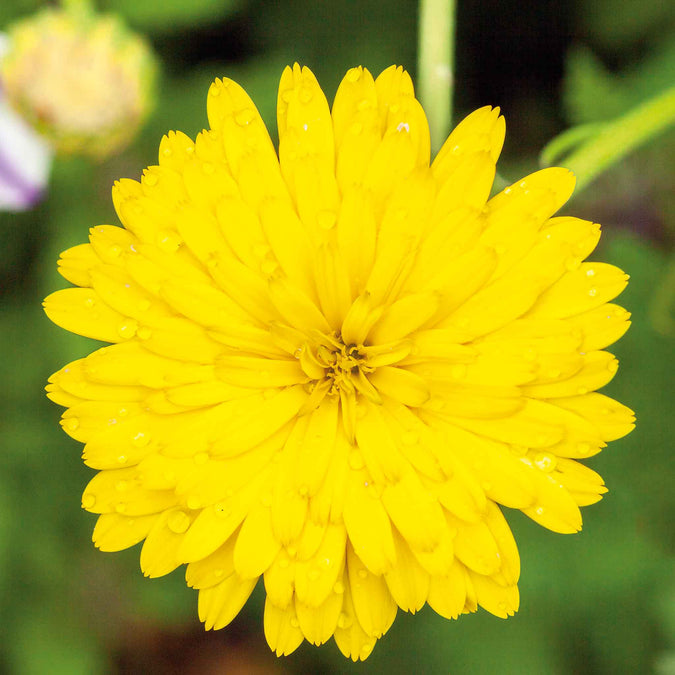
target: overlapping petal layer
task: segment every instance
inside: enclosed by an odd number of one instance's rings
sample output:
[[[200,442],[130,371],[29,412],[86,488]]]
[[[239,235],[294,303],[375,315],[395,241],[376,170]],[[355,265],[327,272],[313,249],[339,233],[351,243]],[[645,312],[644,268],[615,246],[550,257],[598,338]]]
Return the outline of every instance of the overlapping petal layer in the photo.
[[[64,252],[59,269],[77,288],[55,292],[44,302],[49,318],[70,331],[112,343],[54,374],[48,387],[50,398],[64,406],[63,429],[84,445],[84,462],[98,471],[83,494],[83,507],[99,515],[93,541],[104,551],[120,550],[144,540],[140,563],[147,576],[160,576],[186,563],[187,584],[199,590],[199,616],[208,628],[222,628],[236,616],[262,575],[266,592],[265,635],[276,654],[289,654],[305,639],[317,645],[333,637],[343,653],[355,660],[366,658],[401,610],[415,612],[426,603],[448,619],[481,607],[503,618],[518,610],[519,555],[500,506],[518,509],[551,531],[574,532],[582,527],[579,507],[597,501],[606,490],[602,478],[579,462],[633,429],[633,415],[626,407],[596,392],[616,374],[616,359],[604,349],[626,332],[629,314],[610,302],[625,287],[627,275],[608,264],[583,262],[599,241],[600,226],[573,217],[553,217],[573,192],[574,177],[562,168],[536,172],[489,199],[505,125],[497,109],[478,109],[455,129],[430,167],[428,127],[407,72],[392,66],[375,79],[362,67],[347,72],[331,108],[310,70],[296,66],[282,74],[278,103],[279,156],[253,103],[236,82],[216,80],[206,103],[210,126],[193,141],[177,131],[161,140],[158,166],[148,168],[140,182],[121,180],[112,193],[123,228],[102,225],[91,230],[90,242]]]

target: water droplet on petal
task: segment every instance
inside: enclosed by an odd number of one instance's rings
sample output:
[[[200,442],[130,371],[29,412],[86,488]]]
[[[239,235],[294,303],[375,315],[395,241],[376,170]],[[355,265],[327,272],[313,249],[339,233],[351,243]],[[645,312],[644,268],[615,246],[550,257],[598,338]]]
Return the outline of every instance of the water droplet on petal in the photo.
[[[64,420],[63,424],[64,428],[70,431],[74,431],[78,429],[79,425],[79,421],[77,417],[72,417]]]
[[[142,182],[145,185],[152,187],[158,184],[159,178],[156,173],[148,172],[144,174]]]
[[[221,568],[216,568],[213,573],[216,578],[220,578],[224,576],[225,570]]]
[[[177,534],[182,534],[187,530],[190,524],[190,518],[184,511],[177,511],[170,514],[167,521],[167,525],[171,531]]]
[[[128,458],[124,455],[119,455],[117,458],[117,462],[122,465],[126,464],[128,460]]]
[[[205,174],[210,175],[211,175],[215,172],[215,168],[213,164],[210,162],[204,162],[202,165],[202,170]]]
[[[346,73],[345,78],[348,82],[354,83],[358,82],[361,77],[362,71],[358,68],[352,68]]]
[[[367,571],[363,568],[362,568],[358,570],[357,575],[362,579],[366,579],[368,575]]]
[[[592,288],[588,291],[588,295],[591,297],[595,297],[597,294],[597,290],[596,288]]]
[[[82,508],[86,509],[90,509],[95,505],[96,501],[96,496],[91,493],[85,493],[82,498]]]
[[[338,618],[337,624],[339,628],[345,629],[349,628],[353,623],[353,619],[346,614],[345,613],[341,613]]]
[[[336,219],[336,213],[330,210],[325,210],[319,212],[317,216],[318,223],[321,228],[325,230],[329,230],[335,225]]]
[[[282,569],[286,569],[288,568],[290,564],[289,560],[285,559],[282,559],[279,563],[279,567]]]
[[[545,472],[550,472],[554,470],[556,466],[557,462],[557,458],[553,455],[549,453],[543,453],[537,453],[534,459],[534,464],[541,470]]]
[[[201,508],[202,504],[200,499],[196,495],[191,495],[186,502],[188,509],[192,510],[196,510]],[[215,513],[218,513],[217,509]]]
[[[294,628],[298,628],[299,626],[299,622],[297,618],[294,617],[290,619],[290,625]]]
[[[127,505],[123,502],[120,502],[116,504],[115,509],[117,513],[121,514],[125,513],[127,509]]]
[[[577,395],[584,395],[588,393],[588,388],[584,387],[579,387],[577,390]]]
[[[337,594],[343,594],[345,590],[344,584],[340,581],[339,581],[335,583],[333,587],[333,591]]]
[[[397,125],[397,132],[401,132],[405,131],[406,133],[410,133],[410,128],[408,123],[406,122],[402,122]]]
[[[118,333],[122,338],[129,339],[135,335],[137,330],[137,326],[136,322],[132,320],[123,323],[118,326]]]
[[[248,126],[255,118],[255,113],[253,109],[249,108],[245,108],[235,113],[234,118],[236,124],[242,127]]]
[[[349,128],[350,133],[354,135],[358,135],[362,133],[363,129],[363,124],[359,122],[354,122]]]
[[[535,514],[539,516],[543,515],[544,511],[544,508],[540,506],[539,506],[535,508]]]
[[[307,576],[310,581],[315,581],[320,577],[320,573],[317,569],[313,569],[309,571]]]
[[[147,446],[150,441],[149,436],[143,432],[138,432],[132,439],[132,444],[137,447],[143,447]]]
[[[115,490],[119,492],[124,492],[128,490],[130,486],[128,481],[122,480],[116,482],[115,486]]]
[[[308,104],[312,100],[313,96],[313,92],[311,88],[307,87],[302,87],[299,92],[299,100],[304,104]]]
[[[356,470],[361,470],[364,466],[364,462],[361,454],[358,450],[354,450],[350,453],[348,461],[351,469]]]
[[[142,327],[138,329],[137,334],[138,338],[142,340],[148,340],[151,336],[152,338],[152,332],[149,328],[145,327]]]

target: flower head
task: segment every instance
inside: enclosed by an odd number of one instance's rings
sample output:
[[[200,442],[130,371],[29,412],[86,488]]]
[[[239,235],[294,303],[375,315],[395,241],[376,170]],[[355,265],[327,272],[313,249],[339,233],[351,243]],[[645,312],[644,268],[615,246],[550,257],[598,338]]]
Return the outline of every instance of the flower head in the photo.
[[[50,319],[68,330],[114,344],[70,364],[50,378],[49,397],[65,407],[63,429],[85,445],[84,463],[99,471],[83,493],[83,508],[99,515],[93,541],[105,552],[123,549],[144,540],[140,565],[147,576],[161,576],[186,563],[187,584],[199,590],[199,615],[208,628],[222,628],[235,617],[262,575],[267,595],[264,622],[268,643],[279,654],[291,653],[304,639],[319,645],[333,636],[342,652],[355,660],[366,658],[401,610],[415,612],[426,603],[447,618],[482,607],[503,618],[518,610],[519,555],[500,506],[518,509],[551,531],[575,532],[581,528],[580,506],[597,502],[606,490],[601,477],[580,462],[633,428],[631,411],[596,391],[616,373],[616,359],[602,349],[626,332],[629,314],[610,302],[626,286],[626,274],[607,264],[582,262],[599,242],[599,226],[573,217],[552,217],[573,192],[574,178],[564,168],[540,170],[489,199],[505,125],[497,109],[480,108],[457,126],[430,167],[428,126],[407,72],[392,66],[375,79],[362,67],[347,72],[331,109],[310,70],[296,66],[282,73],[278,99],[279,157],[253,103],[236,82],[216,80],[208,94],[209,127],[194,141],[177,131],[161,140],[158,166],[147,168],[141,181],[121,180],[112,193],[123,228],[102,225],[91,230],[90,242],[64,252],[59,269],[77,288],[55,292],[44,302]]]
[[[141,37],[129,32],[117,17],[93,15],[87,12],[47,9],[14,25],[10,30],[10,48],[0,64],[0,76],[7,98],[28,123],[52,142],[59,152],[84,154],[100,158],[120,149],[132,138],[149,111],[156,68],[154,58],[147,44]]]

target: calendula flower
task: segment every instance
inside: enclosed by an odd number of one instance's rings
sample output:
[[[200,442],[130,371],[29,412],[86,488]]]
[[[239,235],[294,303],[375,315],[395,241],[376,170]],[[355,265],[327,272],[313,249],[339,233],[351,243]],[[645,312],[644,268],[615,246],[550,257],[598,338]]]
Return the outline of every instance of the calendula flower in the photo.
[[[100,158],[119,150],[131,140],[150,109],[156,68],[154,58],[144,39],[128,31],[119,18],[112,15],[98,15],[84,11],[47,9],[16,24],[9,29],[9,48],[0,65],[0,77],[7,99],[28,124],[50,141],[58,152],[83,154]]]
[[[19,211],[28,209],[35,205],[42,197],[47,184],[53,153],[49,143],[32,129],[12,108],[7,101],[0,78],[0,210]],[[0,34],[0,62],[8,49],[8,40],[4,34]]]
[[[599,242],[600,226],[574,217],[552,217],[571,195],[575,178],[563,168],[536,172],[489,199],[505,125],[497,109],[479,108],[455,129],[430,167],[428,126],[407,72],[392,66],[375,79],[362,67],[348,71],[330,108],[311,71],[296,65],[282,74],[278,100],[279,156],[252,101],[234,81],[216,79],[206,101],[210,128],[192,139],[172,132],[160,144],[159,165],[147,168],[141,181],[121,180],[112,193],[123,228],[107,225],[92,228],[90,242],[64,252],[59,270],[79,288],[57,291],[44,302],[49,318],[69,331],[112,343],[52,375],[48,396],[66,408],[62,427],[85,446],[84,463],[98,471],[83,493],[83,508],[99,515],[93,541],[104,551],[122,550],[143,540],[140,563],[146,576],[161,576],[186,563],[187,584],[199,590],[199,616],[209,630],[222,628],[236,616],[262,575],[267,595],[263,627],[271,649],[287,655],[305,640],[318,645],[333,636],[343,654],[364,660],[401,610],[415,612],[426,603],[448,619],[481,607],[503,618],[518,610],[519,555],[500,506],[518,509],[551,531],[570,533],[582,528],[579,507],[598,501],[605,490],[601,477],[580,462],[634,427],[631,411],[597,391],[618,370],[615,358],[603,349],[628,329],[628,312],[608,302],[625,288],[627,275],[609,264],[582,262]]]

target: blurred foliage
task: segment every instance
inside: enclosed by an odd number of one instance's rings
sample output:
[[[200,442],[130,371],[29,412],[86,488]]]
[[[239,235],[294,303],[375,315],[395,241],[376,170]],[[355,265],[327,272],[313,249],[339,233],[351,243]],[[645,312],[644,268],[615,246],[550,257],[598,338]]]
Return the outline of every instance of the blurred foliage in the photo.
[[[262,632],[262,589],[232,625],[221,632],[204,634],[196,616],[196,593],[185,587],[180,570],[160,580],[145,581],[138,568],[138,549],[102,555],[89,542],[95,518],[79,510],[79,495],[92,473],[80,461],[80,446],[58,430],[59,411],[41,393],[47,376],[66,362],[90,352],[93,344],[50,325],[38,307],[44,295],[65,285],[55,271],[58,252],[85,239],[89,226],[116,221],[110,198],[111,183],[118,177],[138,178],[144,166],[155,163],[159,138],[171,128],[194,135],[206,125],[205,99],[210,80],[223,74],[238,80],[254,98],[274,137],[277,82],[284,64],[297,60],[312,66],[327,92],[333,92],[345,69],[360,62],[375,72],[395,61],[415,70],[416,3],[337,0],[329,3],[205,0],[151,2],[108,0],[99,6],[121,12],[133,27],[146,32],[165,62],[157,109],[140,138],[124,154],[95,166],[80,160],[57,160],[48,200],[30,214],[0,214],[0,437],[0,616],[4,617],[0,671],[13,675],[135,673],[373,673],[392,672],[592,675],[634,673],[675,674],[675,511],[672,433],[675,336],[654,327],[654,296],[661,291],[660,313],[674,309],[663,283],[671,257],[669,232],[675,231],[675,136],[669,132],[604,175],[568,212],[603,222],[605,234],[598,257],[623,267],[633,277],[620,302],[633,312],[634,327],[614,348],[623,365],[607,392],[637,410],[637,430],[588,463],[605,477],[611,491],[600,504],[584,509],[585,531],[576,536],[551,535],[517,513],[506,513],[519,543],[523,566],[520,613],[505,623],[482,611],[450,623],[426,609],[414,617],[402,613],[365,664],[347,663],[333,644],[317,649],[305,645],[284,661],[269,654]],[[472,77],[456,84],[462,111],[489,101],[505,108],[509,130],[504,175],[515,176],[537,165],[532,143],[568,125],[610,119],[671,83],[675,65],[675,29],[670,5],[659,0],[585,0],[557,3],[549,31],[561,54],[548,54],[538,31],[524,29],[528,6],[508,0],[500,3],[512,26],[486,19],[484,2],[460,2],[458,69]],[[44,4],[31,0],[6,0],[0,4],[0,25]],[[537,69],[549,67],[549,85],[543,88],[526,73],[538,53]],[[495,63],[468,67],[467,58],[489,44]],[[500,44],[505,28],[519,40]]]

